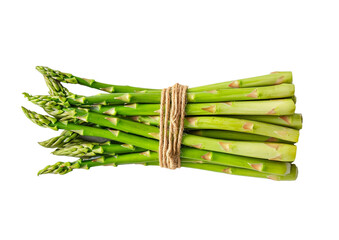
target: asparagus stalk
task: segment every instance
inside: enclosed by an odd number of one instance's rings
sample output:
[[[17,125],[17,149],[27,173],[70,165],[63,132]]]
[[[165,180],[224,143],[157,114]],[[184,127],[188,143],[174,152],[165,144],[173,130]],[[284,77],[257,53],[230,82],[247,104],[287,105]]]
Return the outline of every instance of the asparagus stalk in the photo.
[[[297,165],[292,164],[291,167],[291,171],[289,174],[283,175],[276,175],[259,172],[246,169],[239,168],[233,167],[229,167],[225,168],[224,166],[217,165],[205,163],[201,164],[199,164],[192,162],[183,162],[181,166],[184,167],[192,168],[211,171],[230,174],[232,175],[245,176],[263,178],[267,178],[272,180],[281,181],[293,181],[297,179],[298,174],[298,170],[296,166]],[[158,164],[152,163],[147,164],[150,165],[156,165]]]
[[[115,92],[119,93],[120,92],[126,93],[124,92],[139,92],[145,90],[150,90],[150,89],[135,87],[127,86],[115,85],[98,82],[93,79],[81,78],[68,73],[66,73],[46,67],[41,66],[37,66],[36,69],[45,76],[50,79],[52,79],[61,82],[74,84],[78,84],[93,88],[107,92],[111,93]]]
[[[90,160],[84,160],[80,159],[74,162],[57,162],[56,164],[47,166],[43,169],[38,172],[38,175],[51,173],[64,175],[70,172],[74,169],[90,169],[91,167],[102,166],[116,166],[124,164],[133,164],[158,165],[158,154],[148,151],[141,153],[134,153],[121,155],[117,155],[112,157],[101,157]],[[267,178],[273,180],[295,180],[297,177],[297,169],[295,165],[291,165],[291,173],[284,175],[276,175],[245,169],[227,166],[217,165],[213,164],[192,162],[192,159],[181,159],[182,167],[186,167],[213,171],[235,175],[249,176],[254,177]]]
[[[285,143],[289,143],[289,142],[279,139],[271,137],[264,136],[253,134],[237,132],[224,130],[195,130],[191,131],[188,131],[189,134],[191,134],[205,137],[230,140],[243,141],[247,141],[266,142]]]
[[[57,129],[64,129],[76,132],[84,136],[97,136],[133,145],[154,151],[158,151],[159,143],[155,140],[129,134],[119,131],[108,129],[104,129],[91,127],[64,122],[57,121],[56,119],[48,116],[41,115],[23,108],[24,112],[29,119],[38,125],[56,130]],[[246,168],[250,167],[255,170],[260,171],[266,171],[270,172],[277,171],[281,174],[288,172],[289,164],[285,165],[281,162],[277,162],[260,159],[215,152],[207,151],[191,148],[182,147],[181,152],[181,157],[186,158],[195,159],[201,161],[205,160],[223,163],[224,165],[240,167]],[[270,148],[274,148],[275,145],[266,145]]]
[[[246,101],[241,101],[218,103],[201,103],[187,104],[185,110],[186,116],[205,115],[255,115],[282,116],[294,114],[295,108],[294,102],[290,99],[278,99],[280,100]],[[90,106],[91,111],[102,113],[109,115],[117,115],[130,116],[145,115],[156,116],[160,115],[160,104],[124,104],[126,105],[106,106],[98,105]],[[263,122],[268,122],[271,120],[269,119]],[[278,122],[279,120],[271,123]]]
[[[124,153],[141,152],[146,151],[146,149],[141,148],[128,144],[121,144],[111,143],[110,141],[102,143],[90,142],[82,141],[80,142],[66,145],[61,148],[59,148],[52,152],[55,155],[65,156],[80,157],[91,157],[99,155],[112,155]]]
[[[226,130],[240,132],[255,134],[279,139],[291,142],[297,142],[299,135],[299,131],[295,129],[280,126],[256,121],[252,121],[243,119],[232,118],[226,117],[203,117],[185,117],[184,127],[189,130],[196,129],[205,129]],[[150,116],[151,120],[147,122],[148,118],[146,117],[146,123],[150,123],[152,121],[150,125],[158,125],[160,121],[159,117],[151,117]],[[144,122],[144,117],[137,117],[132,119],[140,122]]]
[[[211,103],[189,104],[186,105],[186,116],[205,115],[257,115],[278,116],[282,116],[294,114],[295,108],[294,102],[290,99],[279,99],[277,100],[251,101],[228,102],[222,103]],[[155,116],[160,114],[160,104],[128,104],[124,105],[109,106],[95,105],[81,105],[78,107],[87,108],[94,112],[110,115],[136,116],[137,115],[148,115]],[[66,98],[42,95],[32,96],[27,93],[23,93],[28,100],[44,108],[48,112],[58,111],[65,107],[69,107],[70,105]],[[266,120],[268,123],[270,120]]]
[[[191,147],[225,153],[250,157],[289,162],[293,162],[296,154],[296,146],[288,144],[278,143],[245,142],[243,141],[220,141],[220,139],[214,139],[186,134],[182,138],[182,144]],[[56,130],[61,129],[72,130],[82,135],[102,137],[130,144],[150,150],[157,151],[159,146],[157,141],[117,131],[94,128],[73,124],[66,122],[61,122],[54,118],[41,115],[23,108],[26,116],[38,125],[51,128]],[[113,117],[108,117],[102,118],[95,113],[86,113],[86,114],[78,118],[82,120],[119,130],[157,139],[159,138],[159,128]]]
[[[267,123],[293,128],[299,130],[302,128],[302,118],[301,114],[292,114],[294,115],[276,116],[271,116],[249,115],[230,115],[227,117],[242,119],[257,121]],[[154,125],[157,126],[159,122],[159,116],[155,116],[151,115],[149,116],[139,115],[135,115],[131,117],[130,118],[130,119],[150,125]],[[90,111],[97,112],[101,112],[96,110],[96,107],[92,107]],[[126,115],[121,114],[125,117]]]
[[[212,130],[206,129],[208,130],[189,130],[188,133],[195,135],[213,138],[230,140],[251,141],[263,142],[290,143],[287,141],[285,141],[277,138],[264,136],[259,135],[250,133],[240,132],[224,130]],[[149,125],[158,126],[159,122],[159,116],[132,116],[134,117],[130,117],[127,119],[132,119],[134,121],[143,123]]]
[[[270,123],[282,126],[298,129],[298,130],[302,128],[302,115],[300,114],[292,114],[294,115],[276,116],[258,116],[260,115],[252,116],[251,115],[245,116],[236,116],[236,117],[241,119],[245,119],[263,122]]]
[[[289,98],[294,95],[294,84],[279,84],[281,85],[252,88],[244,88],[224,89],[205,92],[195,92],[187,94],[187,101],[191,103],[222,102],[232,101],[255,100],[272,99]],[[135,103],[160,103],[161,93],[159,92],[150,92],[148,93],[119,93],[101,94],[90,96],[78,96],[74,95],[67,98],[68,101],[73,105],[91,105],[95,104],[108,105],[114,104]]]
[[[255,77],[236,80],[230,81],[198,87],[188,89],[189,92],[196,92],[232,88],[243,88],[265,86],[276,85],[284,83],[292,83],[292,72],[273,72],[273,73],[266,75]],[[150,89],[134,87],[126,86],[122,86],[109,84],[98,82],[93,79],[81,78],[73,75],[69,73],[66,73],[46,67],[41,66],[37,66],[36,69],[45,76],[52,79],[62,82],[82,85],[96,89],[111,93],[116,92],[116,93],[120,92],[127,93],[125,92],[153,91],[162,91],[158,89]]]
[[[243,88],[256,87],[263,86],[278,85],[284,83],[292,83],[292,73],[290,72],[273,72],[270,74],[261,76],[242,79],[213,84],[203,86],[199,87],[190,88],[190,91],[195,92],[204,91],[208,91],[216,89],[238,88]]]
[[[296,166],[297,165],[292,164],[291,167],[291,171],[289,174],[283,175],[276,175],[259,172],[254,171],[246,169],[239,168],[233,167],[226,167],[219,165],[209,164],[207,163],[199,164],[192,162],[182,162],[181,166],[184,167],[192,168],[211,171],[230,174],[232,175],[245,176],[251,177],[266,178],[277,181],[293,181],[297,179],[298,174],[298,170]],[[150,162],[145,164],[146,165],[158,165],[158,163],[154,162]]]

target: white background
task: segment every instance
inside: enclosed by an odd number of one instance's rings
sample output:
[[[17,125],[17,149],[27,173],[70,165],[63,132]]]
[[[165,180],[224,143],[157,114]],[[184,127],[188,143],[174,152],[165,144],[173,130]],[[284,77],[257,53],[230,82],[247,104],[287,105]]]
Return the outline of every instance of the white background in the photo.
[[[339,19],[337,1],[183,1],[0,1],[1,119],[1,162],[0,239],[209,239],[338,239],[339,198],[338,194],[338,105],[339,81],[338,66],[339,46],[338,27]],[[106,82],[156,88],[166,87],[179,82],[193,86],[266,74],[273,71],[292,71],[297,95],[297,112],[303,113],[304,125],[298,145],[297,163],[300,173],[296,182],[280,182],[221,174],[190,169],[172,171],[155,167],[134,166],[106,167],[74,171],[65,176],[53,175],[35,176],[38,170],[57,161],[68,161],[66,157],[53,156],[36,143],[58,134],[52,130],[40,128],[26,119],[20,108],[22,104],[30,109],[43,111],[25,100],[21,93],[26,91],[32,94],[47,94],[42,76],[35,69],[35,65],[44,65],[80,76]],[[70,90],[93,95],[95,90],[77,86],[67,86]]]

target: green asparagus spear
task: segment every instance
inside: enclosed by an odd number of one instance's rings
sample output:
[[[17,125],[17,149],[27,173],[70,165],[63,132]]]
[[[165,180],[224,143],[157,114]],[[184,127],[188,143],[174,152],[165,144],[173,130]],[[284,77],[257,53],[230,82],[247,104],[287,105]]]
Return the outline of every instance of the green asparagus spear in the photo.
[[[232,88],[243,88],[276,85],[284,83],[292,83],[292,72],[274,72],[267,75],[230,81],[198,87],[188,89],[189,92],[198,92],[214,90]],[[45,76],[52,79],[62,82],[82,85],[107,92],[111,93],[115,92],[117,93],[122,92],[124,93],[129,92],[152,91],[162,91],[158,89],[150,89],[134,87],[126,86],[115,85],[103,83],[98,82],[93,79],[81,78],[73,75],[69,73],[66,73],[46,67],[41,66],[37,66],[36,69]]]
[[[199,116],[197,117],[186,117],[184,124],[185,129],[189,130],[200,129],[205,129],[226,130],[239,132],[250,133],[259,135],[266,136],[291,142],[297,142],[299,135],[299,131],[295,129],[279,126],[277,125],[248,120],[235,118],[223,117],[205,117]],[[158,125],[160,121],[159,117],[144,117],[141,116],[137,117],[131,117],[139,122],[143,122],[150,123],[150,125]]]
[[[253,134],[237,132],[224,130],[195,130],[193,131],[188,131],[189,134],[212,138],[223,139],[229,140],[244,141],[266,142],[283,143],[291,143],[280,139],[264,136]]]
[[[290,173],[285,175],[276,175],[259,172],[251,170],[233,167],[226,167],[219,165],[205,163],[199,164],[192,162],[182,162],[181,166],[184,167],[192,168],[211,171],[230,174],[232,175],[245,176],[262,178],[266,178],[277,181],[293,181],[297,179],[298,174],[298,170],[296,166],[297,165],[292,164]],[[151,162],[147,163],[147,161],[145,165],[158,165],[158,163],[156,162]]]
[[[258,115],[254,116],[247,115],[249,116],[236,116],[236,118],[251,120],[263,122],[270,123],[278,125],[283,126],[294,128],[299,130],[300,129],[302,128],[302,115],[300,114],[292,114],[294,115],[276,116],[262,116]]]
[[[141,153],[134,153],[114,156],[112,157],[101,157],[90,160],[84,160],[80,159],[74,162],[57,162],[56,164],[47,166],[43,169],[38,172],[38,175],[51,173],[56,174],[66,174],[70,172],[74,169],[89,169],[96,166],[116,166],[124,164],[135,164],[139,163],[147,165],[158,165],[158,155],[153,152],[148,151]],[[285,175],[279,175],[269,174],[261,172],[245,169],[227,166],[218,165],[205,163],[199,163],[195,162],[190,159],[182,159],[181,162],[182,167],[186,167],[219,172],[235,175],[249,176],[254,177],[266,178],[274,180],[295,180],[297,177],[297,169],[295,165],[292,165],[290,173]]]
[[[301,114],[292,114],[294,115],[276,116],[271,116],[249,115],[228,115],[228,117],[240,119],[243,119],[257,121],[261,122],[274,124],[276,125],[283,126],[291,128],[298,129],[298,130],[302,128],[302,118]],[[144,123],[149,125],[153,125],[157,126],[159,122],[159,116],[148,116],[140,115],[142,116],[135,115],[130,117],[129,118],[135,121]],[[100,113],[102,111],[98,111],[97,112],[96,107],[94,107],[90,108],[91,111]],[[121,116],[127,116],[125,115],[121,114],[123,115]]]
[[[150,90],[145,88],[132,87],[128,86],[114,85],[102,83],[96,81],[92,79],[83,78],[77,77],[73,75],[68,73],[64,73],[60,71],[51,69],[51,68],[41,66],[37,66],[36,69],[45,76],[50,79],[56,80],[56,81],[74,84],[78,84],[93,88],[107,92],[111,93],[116,92],[137,92],[145,90]]]
[[[274,117],[294,114],[295,108],[294,102],[290,99],[279,99],[277,100],[251,101],[228,102],[222,103],[212,103],[190,104],[186,104],[186,116],[205,115],[257,115],[274,116]],[[81,108],[88,108],[94,112],[110,115],[136,116],[137,115],[160,115],[160,104],[127,104],[125,105],[108,106],[96,105],[80,105]],[[23,93],[28,100],[44,108],[48,112],[56,111],[57,114],[60,109],[71,106],[70,105],[66,98],[42,95],[32,96],[27,93]],[[277,122],[280,120],[268,120],[263,121],[266,122],[273,121]]]
[[[294,84],[279,84],[281,85],[252,88],[244,88],[224,89],[206,92],[196,92],[187,94],[187,101],[190,103],[202,103],[225,102],[229,101],[260,100],[270,99],[289,98],[294,95]],[[150,92],[148,93],[119,93],[101,94],[90,96],[80,96],[74,95],[67,98],[70,104],[75,105],[90,105],[94,104],[109,105],[113,104],[136,103],[160,103],[161,93],[159,92]]]
[[[187,104],[185,110],[186,116],[205,115],[256,115],[273,116],[271,117],[289,115],[294,114],[295,108],[294,102],[290,99],[278,99],[280,100],[246,101],[241,101],[218,103],[197,103]],[[155,116],[160,115],[160,104],[124,104],[126,105],[104,106],[100,105],[88,106],[92,111],[109,115],[118,115],[129,116],[146,115]],[[266,119],[262,122],[266,122],[275,121],[271,123],[275,124],[282,121],[271,119]],[[34,96],[35,98],[39,98],[39,96]],[[287,125],[283,124],[277,124],[280,125]],[[301,125],[301,120],[299,124]]]

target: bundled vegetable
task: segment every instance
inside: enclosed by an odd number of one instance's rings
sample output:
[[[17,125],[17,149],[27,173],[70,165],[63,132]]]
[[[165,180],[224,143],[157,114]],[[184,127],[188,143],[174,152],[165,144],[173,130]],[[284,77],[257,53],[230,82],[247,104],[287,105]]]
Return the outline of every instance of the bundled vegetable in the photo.
[[[295,98],[291,72],[275,72],[267,75],[192,88],[187,89],[187,103],[183,110],[185,116],[182,120],[184,131],[179,143],[180,165],[184,167],[201,169],[237,175],[267,178],[275,180],[295,180],[297,176],[297,168],[293,163],[296,156],[296,145],[302,125],[302,116],[295,113]],[[173,122],[162,118],[164,104],[162,90],[106,84],[43,67],[36,67],[44,76],[50,94],[33,96],[23,93],[28,100],[42,107],[50,115],[42,115],[23,108],[24,112],[29,119],[38,125],[56,130],[63,129],[61,135],[39,143],[46,148],[57,148],[52,153],[56,155],[78,157],[81,159],[71,162],[60,162],[43,168],[38,174],[54,173],[65,174],[75,169],[87,169],[97,166],[117,166],[123,164],[159,165],[160,152],[163,146],[159,142],[163,136],[160,126],[166,125],[172,127]],[[69,83],[83,85],[109,93],[90,96],[84,96],[71,93],[60,83]]]

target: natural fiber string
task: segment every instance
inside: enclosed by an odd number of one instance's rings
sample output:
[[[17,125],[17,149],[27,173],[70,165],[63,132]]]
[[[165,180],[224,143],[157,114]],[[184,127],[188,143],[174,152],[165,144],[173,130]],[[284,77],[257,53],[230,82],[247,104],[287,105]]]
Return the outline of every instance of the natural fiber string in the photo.
[[[161,96],[160,119],[160,129],[159,152],[159,160],[160,166],[168,168],[173,169],[179,168],[181,166],[180,157],[180,151],[183,134],[184,126],[184,122],[186,102],[187,97],[186,96],[187,88],[189,87],[177,83],[172,87],[167,88],[162,90]]]

